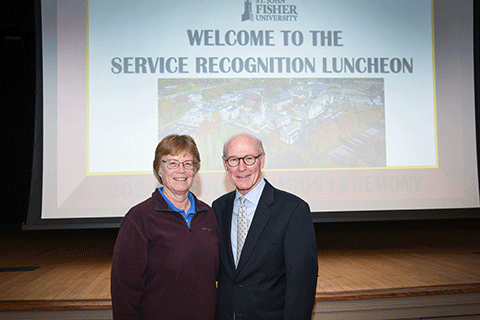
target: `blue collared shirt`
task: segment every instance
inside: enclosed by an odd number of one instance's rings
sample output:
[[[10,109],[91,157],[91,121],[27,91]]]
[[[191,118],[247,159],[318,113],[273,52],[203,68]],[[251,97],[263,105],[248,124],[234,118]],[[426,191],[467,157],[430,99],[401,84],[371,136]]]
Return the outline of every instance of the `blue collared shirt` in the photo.
[[[262,193],[265,185],[265,180],[262,178],[258,185],[250,191],[245,195],[245,203],[247,222],[247,229],[249,229],[252,221]],[[239,198],[243,195],[236,190],[236,195],[235,195],[231,227],[231,243],[232,247],[233,257],[236,257],[237,249],[237,221],[238,213],[240,206],[240,202]]]
[[[190,228],[191,221],[193,217],[195,214],[195,202],[193,196],[191,192],[188,192],[188,198],[191,204],[189,209],[186,213],[185,210],[179,209],[173,205],[173,203],[164,195],[163,191],[163,187],[159,187],[158,189],[160,193],[166,201],[170,208],[171,209],[181,214],[184,218],[189,228]]]

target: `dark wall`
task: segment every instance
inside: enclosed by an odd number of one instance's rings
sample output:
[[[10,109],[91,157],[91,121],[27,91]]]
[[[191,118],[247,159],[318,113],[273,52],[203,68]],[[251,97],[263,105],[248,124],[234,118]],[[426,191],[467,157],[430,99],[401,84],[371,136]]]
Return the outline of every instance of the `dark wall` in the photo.
[[[1,167],[1,175],[2,179],[0,193],[0,224],[9,223],[19,223],[25,220],[28,204],[33,144],[34,112],[35,104],[35,25],[33,0],[2,0],[0,4],[0,21],[1,39],[0,62],[0,97]]]

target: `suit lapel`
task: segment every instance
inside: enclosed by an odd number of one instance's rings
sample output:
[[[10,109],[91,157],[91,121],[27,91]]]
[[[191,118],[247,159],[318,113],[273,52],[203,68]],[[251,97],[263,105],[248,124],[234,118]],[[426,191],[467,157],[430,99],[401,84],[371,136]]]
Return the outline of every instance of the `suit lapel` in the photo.
[[[221,251],[221,260],[225,268],[232,278],[233,278],[235,267],[233,257],[231,242],[231,225],[232,221],[233,205],[235,194],[233,191],[232,194],[227,200],[226,205],[223,209],[221,219],[221,232],[223,236],[223,246],[224,250]]]
[[[240,272],[244,266],[246,262],[252,253],[257,242],[265,227],[273,212],[269,207],[274,201],[274,188],[265,179],[266,183],[258,204],[250,227],[247,235],[240,259],[239,264],[236,270],[236,273]]]

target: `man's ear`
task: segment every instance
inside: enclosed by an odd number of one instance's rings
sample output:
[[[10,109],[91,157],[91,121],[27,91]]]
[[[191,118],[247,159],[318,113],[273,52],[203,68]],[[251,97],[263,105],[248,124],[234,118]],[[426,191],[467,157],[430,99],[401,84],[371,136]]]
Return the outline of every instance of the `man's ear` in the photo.
[[[226,160],[222,157],[222,160],[225,171],[228,171],[227,168],[228,165]]]

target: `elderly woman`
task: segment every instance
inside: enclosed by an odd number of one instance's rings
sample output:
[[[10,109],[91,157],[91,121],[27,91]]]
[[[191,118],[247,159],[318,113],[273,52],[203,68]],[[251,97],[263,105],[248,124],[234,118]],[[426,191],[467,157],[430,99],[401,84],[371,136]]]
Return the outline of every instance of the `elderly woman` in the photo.
[[[215,217],[211,207],[199,200],[189,191],[200,166],[200,156],[194,141],[189,135],[171,135],[164,138],[157,146],[153,163],[154,173],[162,186],[154,191],[151,197],[131,208],[122,220],[113,253],[111,280],[111,288],[113,315],[114,319],[177,319],[181,320],[194,319],[213,319],[216,302],[216,279],[218,274],[220,235]]]

